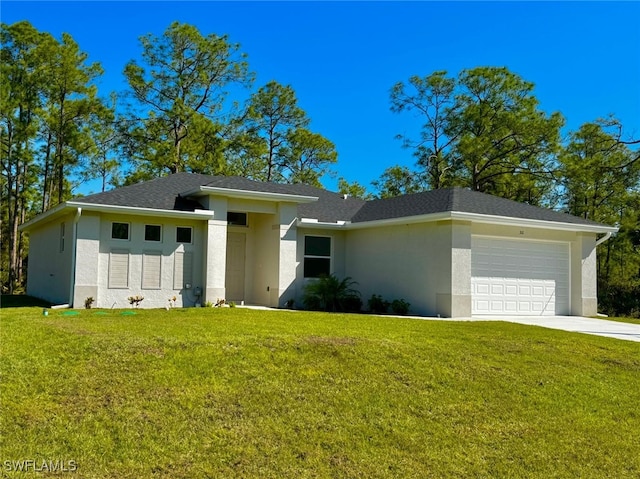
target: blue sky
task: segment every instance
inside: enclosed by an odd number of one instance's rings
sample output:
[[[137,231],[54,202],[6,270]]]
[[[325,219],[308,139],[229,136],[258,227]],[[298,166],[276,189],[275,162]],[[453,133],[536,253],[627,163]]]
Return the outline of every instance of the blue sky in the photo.
[[[69,32],[91,60],[100,62],[106,71],[98,86],[102,95],[127,88],[122,73],[125,63],[140,56],[139,36],[150,33],[160,36],[172,21],[194,24],[204,34],[227,34],[248,56],[249,67],[257,74],[254,90],[271,80],[293,86],[300,105],[312,120],[311,129],[335,142],[340,159],[334,169],[338,175],[367,186],[394,163],[413,167],[413,155],[394,138],[399,133],[417,133],[421,120],[408,114],[397,115],[389,111],[389,90],[397,81],[405,81],[412,75],[425,76],[437,70],[446,70],[455,77],[462,69],[480,66],[505,66],[536,86],[534,92],[545,112],[559,111],[566,117],[566,132],[610,113],[622,121],[627,134],[640,139],[640,2],[207,2],[143,2],[111,1],[38,2],[2,0],[0,15],[4,24],[28,19],[36,28],[60,38],[62,32]],[[337,181],[327,178],[324,185],[335,190]]]

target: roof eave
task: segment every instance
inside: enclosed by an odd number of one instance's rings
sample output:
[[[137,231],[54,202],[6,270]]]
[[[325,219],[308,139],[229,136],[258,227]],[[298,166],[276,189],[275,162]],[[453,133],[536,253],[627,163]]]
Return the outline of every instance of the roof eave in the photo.
[[[312,218],[299,218],[296,223],[297,228],[320,229],[346,229],[351,223],[347,221],[340,220],[335,222],[322,222]]]
[[[213,219],[213,212],[208,210],[202,210],[186,211],[149,208],[89,203],[85,203],[80,201],[67,201],[37,216],[20,226],[20,230],[28,231],[38,224],[51,220],[62,214],[67,210],[76,210],[78,207],[85,211],[143,216],[158,216],[168,218],[174,218],[204,220]]]
[[[41,213],[19,226],[19,230],[27,232],[31,229],[36,225],[47,221],[52,220],[59,216],[63,215],[67,210],[71,211],[73,207],[68,205],[68,201],[55,206],[54,208],[50,209],[45,212]]]
[[[533,219],[519,218],[463,212],[449,211],[436,213],[358,222],[330,223],[319,222],[313,219],[304,218],[298,221],[298,227],[321,229],[346,229],[350,230],[399,225],[403,225],[451,220],[469,221],[476,223],[534,228],[577,232],[600,233],[614,233],[618,231],[618,227],[594,224],[584,224]]]
[[[77,201],[70,201],[66,203],[73,207],[82,207],[84,211],[89,211],[113,213],[137,215],[142,216],[158,216],[170,218],[200,219],[204,220],[213,218],[214,212],[207,210],[198,210],[190,211],[176,210],[126,206],[85,203]]]
[[[318,201],[319,197],[280,193],[236,189],[217,187],[202,186],[180,194],[183,197],[194,197],[211,195],[232,197],[235,198],[274,201],[280,201],[298,203],[310,203]]]
[[[614,233],[618,231],[618,228],[605,225],[595,224],[586,224],[565,222],[544,220],[521,218],[510,217],[463,212],[455,212],[451,212],[451,219],[464,220],[479,223],[507,226],[515,226],[565,231],[598,233]]]

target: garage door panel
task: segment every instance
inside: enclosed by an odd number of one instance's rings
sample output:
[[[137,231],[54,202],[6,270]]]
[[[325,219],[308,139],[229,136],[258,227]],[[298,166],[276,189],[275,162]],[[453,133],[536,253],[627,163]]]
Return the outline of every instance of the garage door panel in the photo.
[[[472,237],[472,314],[496,314],[544,315],[569,314],[569,245],[565,243],[553,243]]]

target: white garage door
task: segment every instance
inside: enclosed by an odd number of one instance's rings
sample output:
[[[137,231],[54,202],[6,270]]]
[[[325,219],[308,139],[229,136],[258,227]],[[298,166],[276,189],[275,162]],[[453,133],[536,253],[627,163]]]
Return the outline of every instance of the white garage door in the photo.
[[[472,315],[566,315],[570,312],[569,299],[569,244],[479,237],[472,237],[472,266],[471,277],[472,299]]]

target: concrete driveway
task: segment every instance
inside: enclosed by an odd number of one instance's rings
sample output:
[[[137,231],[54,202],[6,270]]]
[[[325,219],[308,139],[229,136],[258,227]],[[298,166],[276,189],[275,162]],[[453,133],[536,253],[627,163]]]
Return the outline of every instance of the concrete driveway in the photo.
[[[543,316],[531,317],[515,317],[494,318],[498,320],[522,324],[538,326],[568,331],[610,337],[618,339],[640,342],[640,324],[625,323],[607,320],[572,316],[557,316],[547,317]]]

